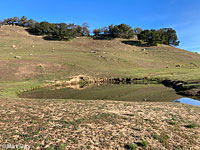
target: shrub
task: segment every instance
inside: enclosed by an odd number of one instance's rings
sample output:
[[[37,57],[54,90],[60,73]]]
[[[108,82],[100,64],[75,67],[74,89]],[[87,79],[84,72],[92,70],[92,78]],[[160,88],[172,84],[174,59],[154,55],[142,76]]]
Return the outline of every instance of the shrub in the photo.
[[[186,128],[194,128],[198,127],[198,125],[193,123],[191,124],[185,125]]]
[[[138,141],[137,145],[144,148],[148,148],[146,147],[150,144],[148,143],[150,142],[143,140],[139,142]]]
[[[130,150],[137,150],[137,146],[134,144],[125,144],[124,147],[125,149]]]

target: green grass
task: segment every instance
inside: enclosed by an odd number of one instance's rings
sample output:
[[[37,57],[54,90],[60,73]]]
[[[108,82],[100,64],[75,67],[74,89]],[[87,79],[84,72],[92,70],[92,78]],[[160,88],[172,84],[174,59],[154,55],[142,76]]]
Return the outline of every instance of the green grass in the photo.
[[[56,145],[54,149],[55,150],[65,150],[66,149],[66,145],[64,144],[58,144],[60,145]]]
[[[128,150],[137,150],[137,146],[134,144],[125,144],[124,148]]]
[[[168,123],[171,125],[177,125],[179,123],[175,121],[169,121]]]
[[[137,145],[140,147],[142,147],[146,149],[148,147],[149,143],[148,141],[143,140],[139,142],[137,142]]]
[[[194,128],[198,127],[198,125],[193,123],[191,124],[185,125],[186,128]]]
[[[0,91],[0,95],[5,96],[3,97],[8,97],[17,98],[19,94],[20,94],[26,91],[30,91],[34,89],[38,89],[38,88],[42,87],[42,83],[37,81],[26,81],[22,82],[12,82],[8,83],[0,84],[0,87],[3,89]]]

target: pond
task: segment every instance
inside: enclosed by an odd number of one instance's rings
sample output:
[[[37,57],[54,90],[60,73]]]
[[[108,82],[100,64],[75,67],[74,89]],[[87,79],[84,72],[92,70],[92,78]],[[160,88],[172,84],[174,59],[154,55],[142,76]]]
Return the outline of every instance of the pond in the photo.
[[[182,103],[196,106],[200,107],[200,101],[198,100],[197,100],[190,98],[185,97],[178,99],[173,102],[178,102]]]
[[[47,88],[43,88],[28,92],[23,93],[18,97],[25,98],[46,99],[68,99],[89,100],[110,100],[129,101],[133,101],[137,102],[141,101],[152,102],[170,102],[183,97],[175,93],[174,89],[163,86],[165,85],[159,84],[110,84],[106,85],[88,85],[88,87],[81,87],[78,85],[71,86],[70,88],[55,87]]]

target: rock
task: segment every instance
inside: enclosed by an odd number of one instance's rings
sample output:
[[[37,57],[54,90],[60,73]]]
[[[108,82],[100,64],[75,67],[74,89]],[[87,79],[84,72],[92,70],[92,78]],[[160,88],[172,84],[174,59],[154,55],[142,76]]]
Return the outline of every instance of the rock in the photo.
[[[91,51],[91,53],[96,53],[94,54],[98,53],[95,51]]]
[[[144,49],[143,47],[142,51],[146,51],[145,47]]]
[[[177,65],[174,67],[181,67],[181,65]]]
[[[198,65],[194,63],[191,62],[190,64],[196,66],[194,67],[198,67]]]
[[[100,58],[106,58],[103,56],[97,56]]]
[[[20,56],[14,56],[14,58],[16,58],[20,59],[22,57]]]

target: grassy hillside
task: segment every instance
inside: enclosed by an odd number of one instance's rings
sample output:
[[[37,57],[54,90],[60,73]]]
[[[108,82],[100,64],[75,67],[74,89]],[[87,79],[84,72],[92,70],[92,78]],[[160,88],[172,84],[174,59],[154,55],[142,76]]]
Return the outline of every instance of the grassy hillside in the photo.
[[[81,74],[102,77],[159,77],[183,80],[194,79],[198,78],[200,62],[200,55],[173,47],[163,45],[155,47],[145,47],[135,46],[135,41],[119,39],[111,40],[95,40],[87,38],[78,38],[72,41],[67,42],[63,41],[49,41],[45,40],[40,36],[29,35],[22,27],[3,26],[0,30],[0,75],[0,81],[19,81],[37,79],[45,80],[46,79],[67,79],[67,77]],[[21,58],[13,58],[16,56]]]
[[[119,39],[111,40],[95,40],[87,38],[78,38],[72,41],[67,42],[61,41],[51,41],[45,40],[40,36],[29,35],[22,27],[3,26],[0,30],[0,110],[0,126],[1,130],[0,139],[0,143],[5,144],[26,144],[31,146],[31,149],[55,149],[59,150],[72,149],[130,149],[131,147],[137,149],[167,149],[171,150],[178,149],[190,149],[199,150],[200,141],[199,118],[200,116],[198,107],[177,103],[167,102],[126,102],[101,100],[95,101],[91,101],[44,99],[30,99],[10,98],[17,97],[17,93],[27,90],[31,90],[41,86],[43,81],[56,79],[59,80],[65,80],[74,75],[87,75],[95,77],[135,77],[166,78],[180,80],[196,80],[197,83],[192,83],[188,86],[193,86],[199,83],[200,65],[200,55],[176,48],[162,45],[155,47],[148,47],[136,46],[137,41]],[[173,89],[169,89],[167,94],[159,84],[153,89],[153,85],[149,85],[152,89],[144,91],[157,96],[153,91],[160,91],[160,94],[170,98]],[[138,91],[132,89],[132,94],[146,99],[143,88]],[[108,91],[109,94],[114,90],[121,92],[124,88],[117,87]],[[106,93],[103,88],[101,93]]]

